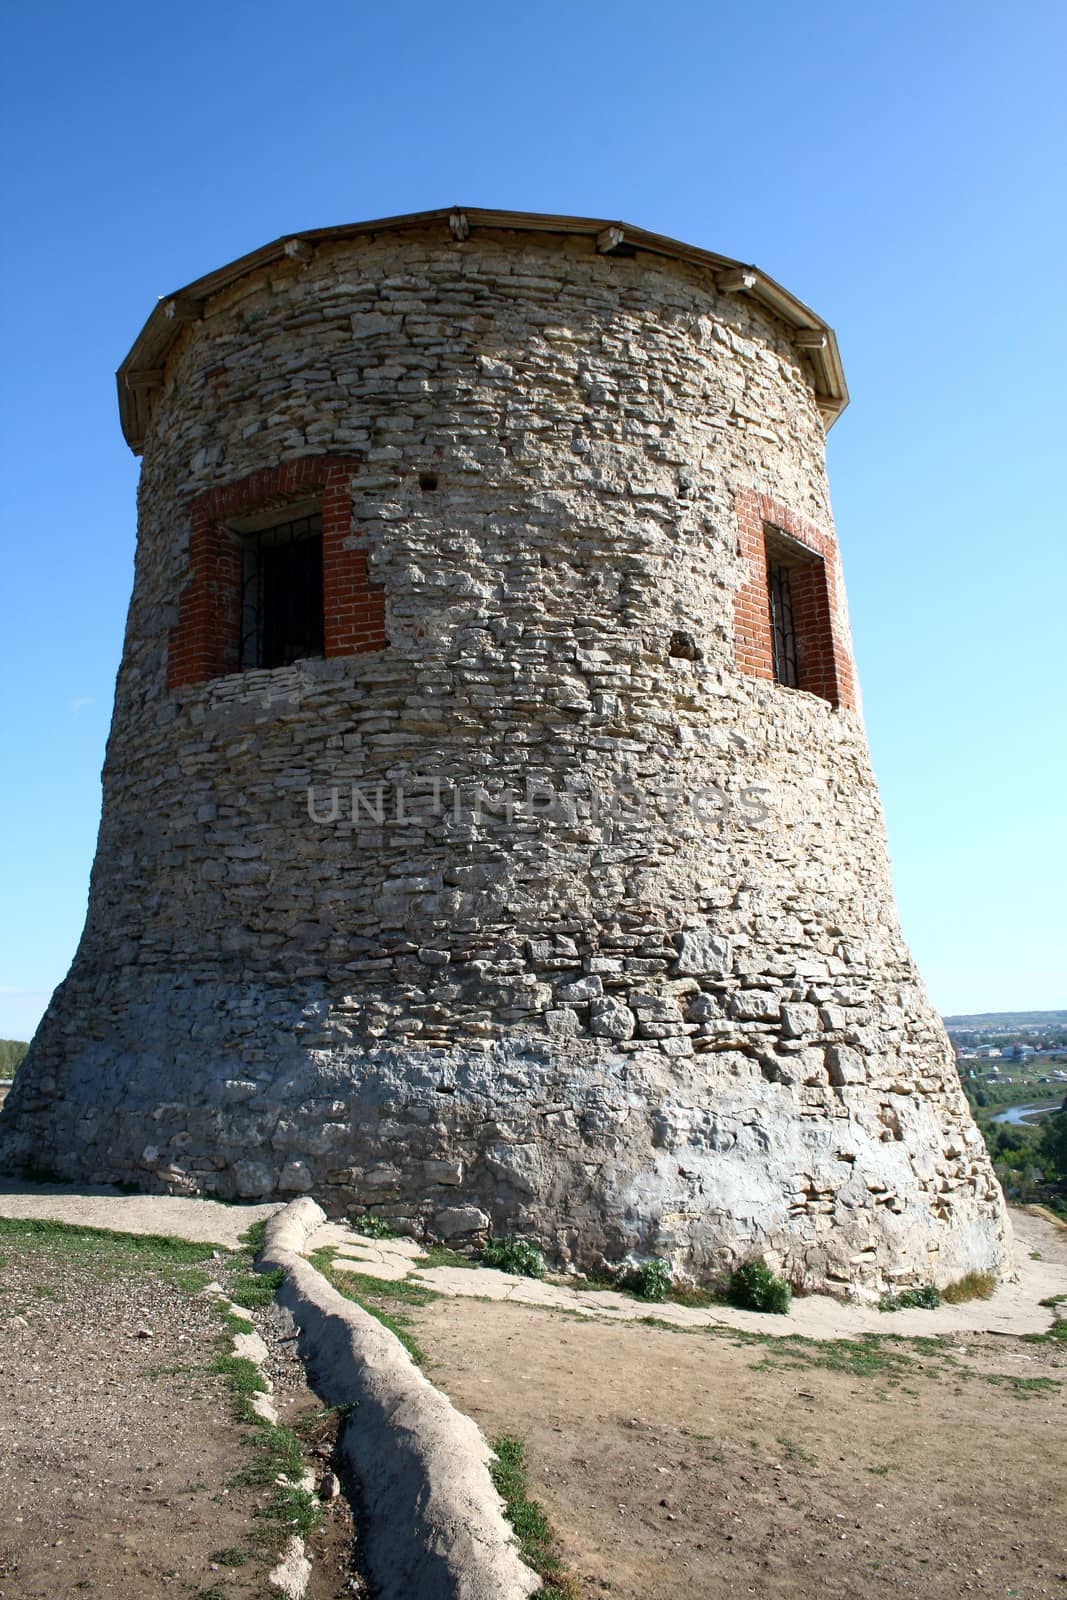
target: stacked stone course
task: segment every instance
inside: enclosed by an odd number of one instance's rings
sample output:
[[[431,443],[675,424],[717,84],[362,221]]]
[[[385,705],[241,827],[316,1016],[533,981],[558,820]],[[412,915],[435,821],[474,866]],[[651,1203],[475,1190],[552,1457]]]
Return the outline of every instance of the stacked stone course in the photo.
[[[86,927],[71,973],[56,993],[0,1122],[6,1161],[75,1177],[254,1198],[310,1191],[331,1209],[453,1238],[518,1229],[577,1266],[658,1254],[700,1279],[760,1251],[802,1284],[877,1293],[890,1282],[949,1279],[1010,1264],[1003,1201],[895,915],[880,809],[856,702],[848,625],[824,471],[824,429],[809,369],[785,322],[690,258],[601,252],[594,231],[447,226],[445,217],[313,242],[241,272],[204,294],[169,346],[144,439],[137,568],[104,778],[104,807]],[[239,512],[292,505],[312,492],[323,511],[324,658],[237,672]],[[821,560],[822,594],[795,589],[806,690],[773,682],[763,539],[768,524]]]

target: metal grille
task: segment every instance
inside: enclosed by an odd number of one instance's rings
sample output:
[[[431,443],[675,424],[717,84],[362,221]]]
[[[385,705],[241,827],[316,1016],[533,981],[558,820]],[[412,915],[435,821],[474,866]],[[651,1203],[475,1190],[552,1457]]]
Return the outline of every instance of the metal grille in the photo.
[[[768,578],[774,678],[777,683],[792,687],[798,687],[796,642],[789,566],[768,561]]]
[[[314,514],[243,536],[241,668],[285,666],[295,661],[324,654],[322,548],[321,515]]]

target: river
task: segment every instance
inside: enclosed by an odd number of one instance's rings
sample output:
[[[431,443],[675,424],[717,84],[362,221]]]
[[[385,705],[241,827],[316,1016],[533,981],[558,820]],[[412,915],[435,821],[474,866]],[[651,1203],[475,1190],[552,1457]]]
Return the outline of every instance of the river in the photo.
[[[1017,1105],[1007,1108],[992,1118],[994,1124],[1030,1124],[1040,1116],[1059,1110],[1062,1103],[1060,1100],[1033,1105]]]

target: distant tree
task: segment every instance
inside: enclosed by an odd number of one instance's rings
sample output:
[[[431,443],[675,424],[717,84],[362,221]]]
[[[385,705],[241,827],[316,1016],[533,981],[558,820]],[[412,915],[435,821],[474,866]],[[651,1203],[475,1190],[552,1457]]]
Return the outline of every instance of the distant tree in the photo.
[[[1056,1178],[1061,1181],[1067,1181],[1067,1105],[1058,1112],[1050,1115],[1043,1119],[1042,1135],[1040,1147],[1040,1154],[1048,1169],[1047,1176]]]
[[[16,1069],[27,1052],[29,1047],[27,1042],[14,1040],[0,1040],[0,1077],[7,1078],[13,1076]]]

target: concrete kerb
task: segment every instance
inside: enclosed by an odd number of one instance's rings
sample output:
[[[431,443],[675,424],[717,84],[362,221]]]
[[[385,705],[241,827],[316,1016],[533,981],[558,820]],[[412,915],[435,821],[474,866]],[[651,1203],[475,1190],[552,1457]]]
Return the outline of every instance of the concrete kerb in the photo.
[[[299,1198],[269,1219],[258,1268],[286,1272],[277,1299],[290,1311],[300,1331],[300,1351],[317,1390],[329,1404],[354,1406],[341,1434],[341,1451],[360,1485],[367,1520],[363,1548],[368,1574],[385,1600],[522,1600],[540,1587],[540,1579],[521,1560],[488,1469],[493,1454],[477,1426],[424,1377],[396,1337],[377,1320],[338,1293],[300,1254],[307,1236],[325,1220],[325,1212],[310,1198]]]

